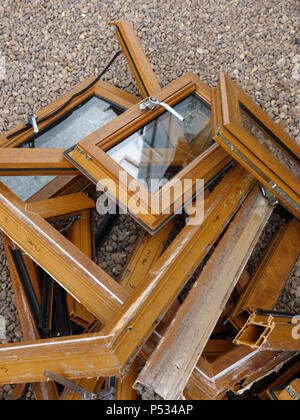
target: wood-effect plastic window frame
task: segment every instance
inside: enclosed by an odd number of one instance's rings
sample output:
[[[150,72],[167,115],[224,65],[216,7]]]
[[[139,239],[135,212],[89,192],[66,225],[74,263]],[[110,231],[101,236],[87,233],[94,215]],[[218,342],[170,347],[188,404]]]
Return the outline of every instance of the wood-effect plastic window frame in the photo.
[[[151,214],[150,203],[156,202],[163,203],[169,201],[161,199],[170,193],[170,186],[178,180],[191,179],[193,186],[191,191],[186,191],[185,196],[190,199],[199,192],[195,190],[196,180],[203,179],[205,183],[210,181],[232,162],[232,158],[215,143],[196,158],[155,194],[153,194],[129,174],[127,174],[127,184],[119,183],[119,175],[124,169],[108,156],[107,151],[138,130],[157,118],[165,112],[164,108],[158,107],[151,111],[141,111],[138,104],[133,106],[117,118],[81,141],[73,148],[65,152],[65,156],[89,179],[101,188],[100,180],[106,179],[113,180],[115,188],[102,186],[108,196],[122,208],[126,209],[136,221],[152,234],[156,232],[173,217],[174,213],[183,207],[182,196],[172,197],[170,204],[170,213],[166,214],[165,209],[161,207],[159,214]],[[156,98],[173,106],[193,94],[197,95],[201,101],[210,107],[212,90],[193,74],[188,73],[156,93]],[[137,192],[128,191],[127,186],[131,182],[135,182],[141,190],[140,213],[136,214],[130,205],[131,199]]]
[[[241,116],[241,106],[252,116],[251,120],[271,141],[273,137],[274,143],[298,165],[300,161],[300,146],[288,134],[281,125],[276,123],[248,95],[227,76],[221,72],[219,83],[216,90],[213,95],[212,103],[213,113],[213,134],[214,140],[218,143],[243,166],[248,170],[286,206],[290,212],[299,219],[300,217],[300,183],[296,176],[287,168],[243,126]],[[275,137],[278,141],[274,141]]]

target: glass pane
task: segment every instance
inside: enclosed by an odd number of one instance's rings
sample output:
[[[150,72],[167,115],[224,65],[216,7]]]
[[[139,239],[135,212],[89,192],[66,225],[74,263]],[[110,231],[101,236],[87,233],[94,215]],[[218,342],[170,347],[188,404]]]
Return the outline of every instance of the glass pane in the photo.
[[[134,178],[147,187],[152,193],[156,193],[163,184],[172,178],[204,151],[213,144],[212,138],[211,115],[210,109],[199,99],[195,95],[191,95],[173,108],[186,118],[183,123],[171,114],[167,112],[109,150],[108,155]]]
[[[261,129],[257,122],[257,125],[251,117],[251,113],[240,103],[241,119],[243,127],[256,138],[256,140],[275,156],[281,163],[299,179],[300,179],[300,166],[290,159],[290,157],[276,144],[276,139],[272,139],[266,135],[263,129],[263,123]],[[277,142],[280,143],[280,139],[277,139]]]
[[[120,111],[114,108],[108,103],[98,97],[94,96],[81,107],[77,109],[68,117],[54,127],[34,139],[35,148],[69,148],[73,146],[79,141],[98,129],[110,121],[118,115]],[[55,178],[55,176],[17,176],[10,177],[0,177],[0,181],[2,182],[24,201],[28,199]],[[28,142],[21,147],[29,148],[29,142]]]
[[[115,118],[120,112],[116,111],[111,105],[98,97],[94,96],[81,107],[74,111],[72,114],[57,125],[35,139],[35,148],[63,148],[67,149],[73,146],[87,136]]]

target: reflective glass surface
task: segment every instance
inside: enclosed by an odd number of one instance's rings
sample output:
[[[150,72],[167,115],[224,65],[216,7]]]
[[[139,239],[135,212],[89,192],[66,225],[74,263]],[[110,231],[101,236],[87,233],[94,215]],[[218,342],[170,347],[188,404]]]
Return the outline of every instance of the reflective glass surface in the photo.
[[[140,130],[110,149],[107,154],[134,178],[148,188],[152,193],[156,193],[164,183],[170,180],[204,151],[212,145],[211,110],[196,95],[192,95],[173,107],[179,113],[185,118],[184,122],[180,122],[177,118],[170,113],[166,112],[156,119],[148,124]]]

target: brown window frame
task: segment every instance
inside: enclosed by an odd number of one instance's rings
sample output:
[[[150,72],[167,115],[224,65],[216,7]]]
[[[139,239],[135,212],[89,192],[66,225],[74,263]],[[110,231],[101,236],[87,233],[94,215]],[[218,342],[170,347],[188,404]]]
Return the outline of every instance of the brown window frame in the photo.
[[[296,176],[288,169],[265,147],[259,143],[254,136],[242,126],[240,103],[253,115],[255,124],[261,128],[261,124],[265,129],[262,131],[272,140],[272,135],[276,137],[279,141],[278,146],[295,162],[299,165],[300,159],[300,146],[288,134],[281,125],[276,123],[247,94],[227,76],[221,72],[219,83],[216,90],[213,95],[212,105],[214,117],[213,128],[214,140],[218,143],[243,166],[248,170],[267,188],[298,218],[300,217],[300,183]]]
[[[216,241],[243,201],[253,187],[253,177],[237,164],[226,176],[209,196],[206,203],[205,224],[198,226],[186,226],[157,261],[138,287],[130,295],[119,285],[77,249],[75,257],[74,246],[36,214],[26,212],[23,202],[2,185],[0,197],[0,227],[14,242],[28,253],[30,257],[47,270],[52,277],[57,278],[57,267],[61,277],[59,281],[62,286],[74,294],[93,313],[106,324],[100,333],[0,346],[0,384],[44,381],[43,371],[47,370],[54,371],[71,379],[78,379],[82,377],[105,376],[122,376],[131,364],[145,342],[152,333],[185,284],[207,254],[212,244]],[[70,272],[69,262],[64,260],[65,250],[85,268],[84,274],[79,266]],[[96,285],[89,275],[88,270],[106,286],[106,291]],[[44,242],[42,232],[54,240],[52,246]],[[53,246],[55,241],[59,244],[60,250]],[[167,287],[168,293],[162,293]]]
[[[140,188],[142,198],[146,196],[146,200],[141,200],[142,213],[136,214],[132,208],[128,207],[128,203],[135,193],[127,190],[124,185],[118,185],[119,175],[123,170],[106,152],[112,147],[116,145],[138,130],[164,113],[164,109],[159,107],[151,111],[141,111],[138,104],[133,106],[117,118],[81,141],[73,148],[65,152],[65,156],[86,176],[97,186],[99,180],[108,178],[115,182],[116,188],[116,197],[111,187],[105,188],[106,194],[121,207],[126,208],[134,219],[153,235],[173,216],[176,211],[182,207],[182,201],[180,196],[180,204],[177,204],[178,198],[171,200],[171,214],[164,214],[165,208],[157,215],[151,214],[150,207],[151,202],[163,202],[162,198],[165,194],[169,194],[170,187],[175,180],[193,179],[193,190],[186,193],[189,199],[199,192],[194,190],[197,179],[204,179],[205,184],[210,181],[232,162],[232,158],[215,143],[211,146],[187,166],[180,171],[176,176],[161,189],[157,193],[153,194],[127,173],[128,182],[135,181]],[[212,90],[191,73],[187,74],[178,79],[156,93],[156,98],[173,106],[192,94],[196,94],[209,108],[211,104],[211,96]]]
[[[19,147],[34,137],[33,129],[29,128],[25,132],[21,133],[10,139],[8,137],[25,126],[20,125],[0,137],[0,176],[52,175],[78,175],[79,171],[65,159],[63,155],[65,148],[58,149],[34,148],[21,148]],[[70,112],[77,109],[79,106],[95,96],[125,111],[139,101],[136,97],[110,84],[100,80],[93,86],[74,100],[62,111],[47,121],[39,124],[39,128],[40,132],[47,131],[54,125],[59,124],[60,120],[68,116]],[[94,79],[88,79],[66,94],[41,110],[37,114],[37,120],[41,119],[57,110],[75,94],[81,91],[91,83]]]

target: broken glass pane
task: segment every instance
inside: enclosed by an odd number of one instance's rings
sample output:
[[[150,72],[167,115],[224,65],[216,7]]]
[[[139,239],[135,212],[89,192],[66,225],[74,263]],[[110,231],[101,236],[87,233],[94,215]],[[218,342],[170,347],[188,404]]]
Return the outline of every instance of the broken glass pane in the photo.
[[[75,145],[81,140],[115,118],[121,112],[107,102],[94,95],[92,98],[57,125],[46,132],[35,138],[35,148],[63,148],[67,149]]]
[[[34,144],[36,148],[69,148],[119,115],[122,111],[112,106],[108,103],[96,96],[94,96],[65,119],[47,131],[38,136],[34,140]],[[55,178],[54,176],[27,176],[13,177],[5,176],[0,178],[1,183],[2,182],[24,201],[25,201]],[[32,139],[22,146],[28,148]]]
[[[166,112],[156,119],[148,124],[140,130],[110,149],[107,154],[134,178],[147,187],[152,193],[156,193],[159,189],[166,181],[171,179],[203,152],[213,144],[212,137],[211,114],[210,108],[206,105],[195,95],[191,95],[173,108],[185,118],[184,122],[180,121],[170,113]]]

